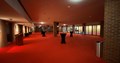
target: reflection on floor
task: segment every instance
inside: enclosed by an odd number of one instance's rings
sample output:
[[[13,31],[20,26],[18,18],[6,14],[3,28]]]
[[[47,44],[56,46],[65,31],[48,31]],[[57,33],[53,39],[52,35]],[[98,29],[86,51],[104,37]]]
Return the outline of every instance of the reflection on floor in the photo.
[[[95,47],[96,47],[95,45],[97,40],[102,40],[100,37],[92,36],[77,35],[79,34],[74,35],[74,37],[69,37],[69,34],[67,34],[66,41],[67,43],[66,44],[62,44],[60,43],[61,41],[60,35],[57,37],[53,37],[53,34],[51,33],[47,33],[46,37],[43,37],[39,34],[41,33],[34,33],[28,37],[24,39],[24,45],[22,46],[15,46],[14,44],[3,48],[0,48],[0,63],[105,63],[104,61],[99,58],[96,57],[95,52]]]

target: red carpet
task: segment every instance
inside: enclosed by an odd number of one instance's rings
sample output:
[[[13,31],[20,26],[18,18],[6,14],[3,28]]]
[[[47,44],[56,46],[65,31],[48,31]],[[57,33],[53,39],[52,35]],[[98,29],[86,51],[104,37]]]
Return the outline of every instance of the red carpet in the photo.
[[[97,40],[103,40],[100,37],[92,36],[77,35],[76,33],[76,36],[75,34],[73,38],[69,37],[69,34],[67,34],[66,41],[68,43],[64,44],[59,43],[62,42],[59,40],[61,40],[60,36],[56,37],[53,37],[52,33],[47,33],[46,37],[43,37],[39,34],[41,33],[33,33],[35,34],[31,35],[28,37],[24,39],[24,45],[22,46],[18,46],[12,45],[2,48],[0,48],[0,63],[105,63],[104,61],[99,58],[96,57],[95,50],[96,45],[95,47],[95,45]]]

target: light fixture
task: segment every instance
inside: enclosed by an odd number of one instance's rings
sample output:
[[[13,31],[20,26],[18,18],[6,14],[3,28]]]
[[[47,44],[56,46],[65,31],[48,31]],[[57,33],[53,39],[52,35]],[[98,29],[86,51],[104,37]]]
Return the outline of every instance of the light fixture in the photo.
[[[68,4],[68,8],[71,8],[70,4],[69,6]]]
[[[68,24],[63,24],[63,26],[66,26]]]
[[[70,3],[78,3],[84,0],[69,0]]]
[[[42,25],[39,25],[40,28]]]
[[[41,24],[45,24],[45,22],[38,22]]]
[[[10,18],[0,18],[0,19],[5,20],[13,20]]]
[[[57,27],[59,27],[58,25]]]
[[[92,16],[89,16],[89,18],[92,18]]]

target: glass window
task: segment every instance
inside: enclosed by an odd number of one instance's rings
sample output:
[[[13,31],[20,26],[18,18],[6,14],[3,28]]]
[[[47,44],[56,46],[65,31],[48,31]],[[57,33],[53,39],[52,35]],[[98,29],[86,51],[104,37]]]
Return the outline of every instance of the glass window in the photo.
[[[67,29],[68,32],[72,31],[72,26],[68,26]]]
[[[79,26],[75,26],[75,30],[74,28],[75,32],[75,33],[79,33]]]
[[[97,25],[97,35],[100,35],[101,26],[99,25]]]
[[[86,34],[89,34],[89,26],[86,26]]]
[[[91,36],[92,32],[92,26],[89,26],[89,33]]]
[[[96,35],[97,29],[96,25],[93,25],[93,35]]]
[[[83,27],[81,26],[79,26],[79,32],[81,35],[83,31]]]
[[[62,32],[67,32],[67,30],[66,26],[63,26]]]

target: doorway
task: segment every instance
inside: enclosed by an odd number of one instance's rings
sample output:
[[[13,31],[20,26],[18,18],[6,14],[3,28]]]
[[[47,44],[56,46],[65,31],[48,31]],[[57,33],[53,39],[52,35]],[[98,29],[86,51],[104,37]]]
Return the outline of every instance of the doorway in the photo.
[[[7,42],[9,43],[13,42],[13,23],[9,22],[6,22],[6,26],[7,36]]]

